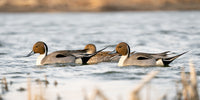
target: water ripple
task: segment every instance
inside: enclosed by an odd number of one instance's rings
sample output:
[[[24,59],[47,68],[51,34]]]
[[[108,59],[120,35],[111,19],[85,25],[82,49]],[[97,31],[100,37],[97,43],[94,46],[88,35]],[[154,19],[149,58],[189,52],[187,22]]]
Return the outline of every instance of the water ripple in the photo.
[[[19,13],[11,13],[7,14],[7,13],[0,14],[0,20],[1,26],[0,35],[0,75],[9,79],[9,81],[13,81],[19,85],[24,85],[27,81],[27,76],[33,79],[44,79],[45,74],[50,81],[59,80],[61,85],[62,89],[74,90],[76,88],[81,89],[83,84],[90,84],[85,88],[90,88],[92,83],[99,84],[103,87],[110,87],[104,84],[110,82],[114,88],[119,90],[124,93],[126,89],[132,88],[132,83],[137,83],[148,73],[152,71],[159,70],[160,72],[155,79],[155,85],[160,86],[160,90],[157,92],[163,92],[163,88],[168,89],[174,86],[174,80],[179,80],[182,66],[184,66],[186,72],[190,72],[188,61],[190,59],[194,59],[195,66],[198,78],[200,75],[200,55],[199,51],[200,45],[200,23],[199,18],[200,14],[198,11],[194,12],[162,12],[160,11],[156,12],[128,12],[84,13]],[[118,67],[116,63],[102,63],[91,65],[63,64],[57,64],[41,66],[36,66],[35,64],[38,54],[30,57],[23,57],[20,55],[26,55],[32,48],[33,44],[38,41],[43,41],[47,43],[49,49],[49,53],[56,50],[73,49],[78,49],[83,48],[88,43],[94,43],[99,48],[112,44],[110,50],[115,48],[116,44],[120,42],[127,42],[130,46],[132,51],[143,52],[160,52],[168,50],[173,52],[171,53],[186,51],[190,51],[190,52],[177,59],[168,67],[140,67],[136,66]],[[117,92],[108,88],[108,91],[113,91],[107,94],[116,97],[116,95],[112,95]],[[121,86],[127,86],[125,87],[119,87]],[[170,92],[171,94],[176,92]]]

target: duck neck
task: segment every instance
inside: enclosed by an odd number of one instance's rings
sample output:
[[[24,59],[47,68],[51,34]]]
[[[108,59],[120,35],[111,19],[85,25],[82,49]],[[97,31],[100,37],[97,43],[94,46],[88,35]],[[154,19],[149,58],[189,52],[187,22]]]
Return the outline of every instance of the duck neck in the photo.
[[[118,63],[118,66],[124,66],[124,63],[126,59],[127,59],[129,55],[128,54],[126,55],[122,55]]]
[[[36,64],[37,65],[43,65],[41,63],[44,58],[45,58],[46,54],[45,52],[44,54],[40,54],[37,59]]]
[[[48,52],[48,48],[46,44],[44,43],[45,52],[44,53],[39,55],[36,62],[36,65],[42,65],[42,60],[46,57]]]
[[[118,63],[118,66],[124,66],[124,64],[125,60],[129,57],[130,53],[130,48],[127,44],[127,54],[126,55],[122,55]]]

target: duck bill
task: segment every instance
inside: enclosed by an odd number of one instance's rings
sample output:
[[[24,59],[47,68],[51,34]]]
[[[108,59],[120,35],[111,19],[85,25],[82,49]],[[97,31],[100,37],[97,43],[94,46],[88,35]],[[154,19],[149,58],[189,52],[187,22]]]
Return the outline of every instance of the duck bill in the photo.
[[[111,51],[113,52],[107,53],[109,54],[113,54],[117,53],[116,50]]]
[[[28,57],[35,54],[34,51],[32,51],[27,55],[24,57]]]

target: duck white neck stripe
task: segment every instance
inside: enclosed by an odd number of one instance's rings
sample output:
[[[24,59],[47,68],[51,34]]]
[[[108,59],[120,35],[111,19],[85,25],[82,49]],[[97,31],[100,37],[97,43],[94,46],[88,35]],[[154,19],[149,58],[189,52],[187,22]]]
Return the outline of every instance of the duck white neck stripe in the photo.
[[[44,54],[40,54],[37,59],[36,64],[37,65],[43,65],[41,63],[43,59],[46,55],[45,52]]]
[[[122,55],[118,63],[118,66],[124,66],[124,61],[129,57],[130,53],[130,48],[127,44],[127,50],[128,50],[126,55]]]
[[[48,50],[48,48],[46,44],[44,42],[45,53],[44,54],[40,54],[37,59],[36,64],[37,65],[43,65],[41,63],[43,59],[47,56]]]
[[[124,66],[124,62],[128,57],[129,54],[125,55],[122,55],[118,63],[118,66]]]

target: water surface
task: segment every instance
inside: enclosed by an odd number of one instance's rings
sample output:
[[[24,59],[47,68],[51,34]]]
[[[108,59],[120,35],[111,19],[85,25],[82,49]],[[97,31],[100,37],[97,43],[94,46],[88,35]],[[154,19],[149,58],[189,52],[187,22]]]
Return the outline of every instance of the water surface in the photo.
[[[151,84],[146,86],[140,95],[145,95],[149,88],[151,94],[150,98],[154,99],[166,93],[169,99],[175,98],[175,89],[176,82],[180,80],[180,75],[181,69],[183,66],[188,73],[189,69],[188,63],[190,59],[194,62],[199,80],[200,70],[200,19],[199,21],[200,11],[192,11],[190,12],[117,12],[95,13],[0,13],[0,65],[0,79],[6,77],[9,82],[14,82],[11,86],[9,84],[9,92],[3,93],[2,91],[1,94],[5,100],[10,100],[14,99],[23,100],[27,100],[27,92],[18,92],[17,90],[21,87],[27,88],[27,77],[31,77],[33,91],[37,91],[34,85],[36,79],[44,80],[46,75],[50,85],[44,91],[46,100],[56,100],[58,94],[62,100],[83,100],[84,91],[90,95],[95,88],[101,89],[108,98],[114,100],[121,98],[121,99],[126,100],[129,98],[129,94],[145,75],[151,71],[160,70],[160,73],[152,80]],[[189,51],[188,53],[182,56],[169,65],[172,67],[139,67],[135,66],[123,67],[118,67],[116,63],[101,63],[93,65],[69,66],[71,65],[48,65],[39,67],[35,65],[38,54],[29,58],[21,57],[26,55],[31,51],[33,44],[38,41],[45,41],[49,48],[49,52],[52,52],[56,50],[75,49],[82,49],[86,44],[91,43],[95,44],[98,50],[108,45],[115,45],[122,41],[127,43],[131,46],[131,51],[150,52],[152,53],[166,51],[172,51],[172,53],[181,53],[185,51]],[[58,87],[53,86],[54,81],[58,81]],[[113,50],[114,46],[106,50]],[[143,96],[144,100],[147,96]]]

